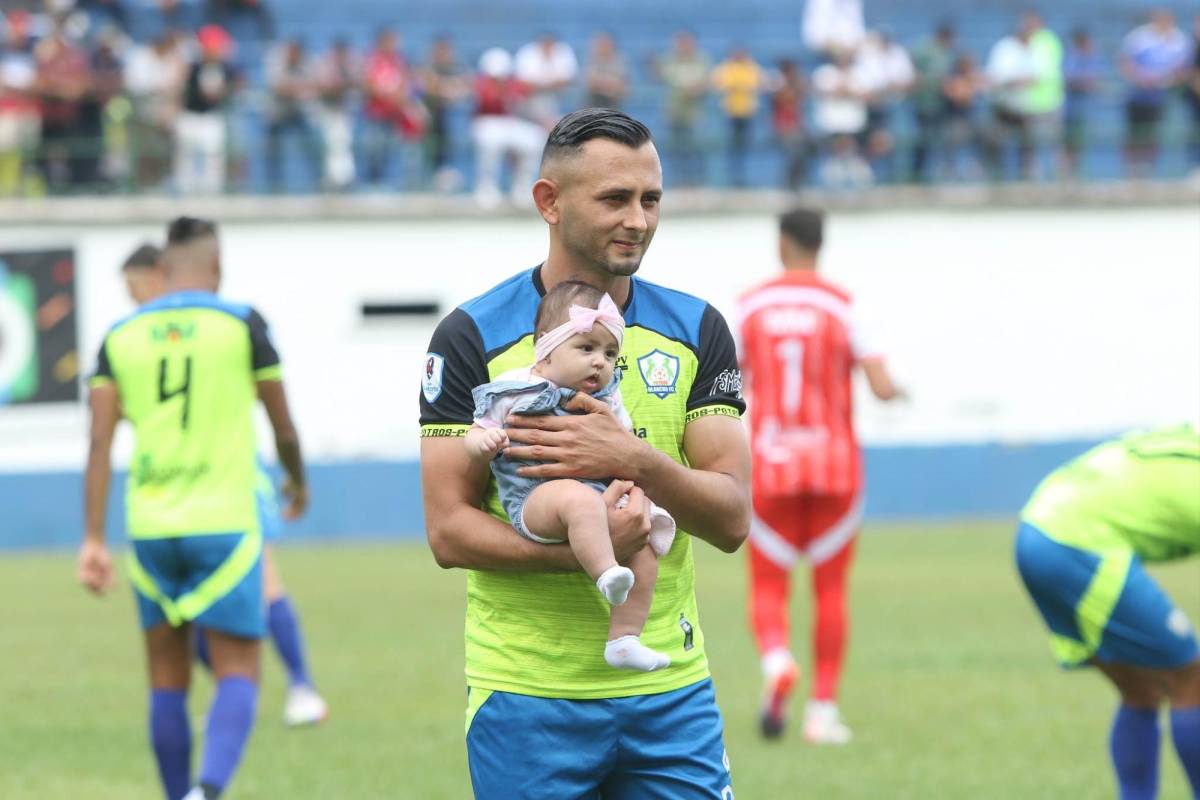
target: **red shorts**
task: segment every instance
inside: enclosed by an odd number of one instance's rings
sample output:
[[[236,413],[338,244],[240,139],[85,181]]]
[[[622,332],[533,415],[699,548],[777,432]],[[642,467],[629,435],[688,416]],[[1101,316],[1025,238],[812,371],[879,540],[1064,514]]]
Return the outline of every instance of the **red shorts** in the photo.
[[[772,497],[754,496],[754,513],[750,534],[751,542],[759,553],[782,568],[791,569],[802,556],[815,566],[835,557],[855,538],[861,526],[863,506],[861,491],[849,494]]]

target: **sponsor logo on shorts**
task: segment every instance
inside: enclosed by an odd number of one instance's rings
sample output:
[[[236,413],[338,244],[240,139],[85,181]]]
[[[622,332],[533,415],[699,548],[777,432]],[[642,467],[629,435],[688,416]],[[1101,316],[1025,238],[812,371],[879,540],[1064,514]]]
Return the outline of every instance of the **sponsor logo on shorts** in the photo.
[[[676,387],[680,369],[680,361],[678,357],[662,352],[658,348],[638,358],[637,363],[648,393],[663,398],[676,392]]]
[[[444,357],[435,353],[426,353],[422,377],[422,391],[427,402],[432,403],[439,398],[443,388],[443,378],[445,362]]]

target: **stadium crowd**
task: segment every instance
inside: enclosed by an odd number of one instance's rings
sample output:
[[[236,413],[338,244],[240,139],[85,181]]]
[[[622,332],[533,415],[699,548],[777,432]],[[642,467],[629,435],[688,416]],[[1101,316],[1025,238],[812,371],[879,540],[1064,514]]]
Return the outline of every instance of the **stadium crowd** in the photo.
[[[1022,14],[981,59],[958,42],[953,24],[945,21],[911,48],[864,24],[861,4],[809,0],[794,56],[768,64],[748,47],[736,46],[721,60],[704,51],[695,33],[680,30],[662,52],[643,59],[625,54],[612,34],[596,32],[582,58],[568,43],[547,32],[514,52],[491,47],[469,66],[448,35],[432,41],[423,59],[406,50],[398,29],[381,29],[365,50],[345,38],[333,38],[316,52],[299,39],[276,39],[272,9],[262,0],[155,0],[136,4],[137,15],[157,17],[151,36],[133,22],[129,0],[6,2],[0,39],[0,196],[123,191],[210,194],[250,188],[252,171],[266,190],[464,189],[471,174],[475,196],[485,207],[501,203],[504,165],[511,164],[511,197],[525,204],[544,135],[563,114],[579,106],[623,107],[648,84],[661,91],[662,147],[672,184],[748,186],[748,164],[765,142],[775,151],[776,185],[843,187],[902,181],[1044,180],[1077,177],[1093,141],[1104,77],[1114,66],[1121,79],[1124,170],[1132,177],[1152,175],[1163,145],[1185,145],[1191,167],[1200,168],[1200,14],[1188,34],[1166,10],[1154,10],[1111,53],[1097,45],[1085,27],[1055,33],[1034,12]],[[1184,141],[1165,141],[1163,120],[1176,103],[1187,107],[1191,130]],[[714,171],[707,156],[720,149],[723,167]],[[261,53],[263,64],[248,68],[246,52]],[[454,125],[456,115],[469,115],[469,125]]]

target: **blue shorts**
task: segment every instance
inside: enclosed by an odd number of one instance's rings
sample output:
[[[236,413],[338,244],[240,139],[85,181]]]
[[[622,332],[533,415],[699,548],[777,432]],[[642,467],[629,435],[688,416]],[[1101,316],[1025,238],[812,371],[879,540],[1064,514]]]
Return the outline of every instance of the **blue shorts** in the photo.
[[[193,622],[241,638],[261,638],[265,631],[262,579],[262,540],[261,535],[233,533],[132,540],[129,567],[143,629],[166,623],[177,626]]]
[[[723,725],[710,678],[682,689],[659,694],[600,700],[549,699],[488,690],[470,689],[467,747],[472,783],[476,800],[688,800],[695,799],[734,800],[729,763],[723,740]]]
[[[1020,576],[1051,633],[1052,648],[1063,667],[1083,666],[1093,658],[1100,661],[1163,669],[1176,669],[1200,658],[1200,650],[1192,624],[1148,574],[1133,551],[1093,552],[1058,543],[1032,524],[1021,523],[1016,540],[1016,561]]]

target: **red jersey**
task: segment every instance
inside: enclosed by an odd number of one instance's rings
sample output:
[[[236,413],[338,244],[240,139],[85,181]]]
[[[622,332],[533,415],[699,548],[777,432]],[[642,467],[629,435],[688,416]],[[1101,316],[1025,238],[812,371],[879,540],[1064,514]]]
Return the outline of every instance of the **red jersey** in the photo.
[[[858,492],[862,479],[861,455],[853,427],[852,370],[857,361],[880,357],[865,345],[853,318],[850,295],[811,271],[790,271],[744,294],[738,303],[742,366],[751,414],[751,440],[754,459],[753,487],[755,495],[765,497],[807,494],[842,494]]]

